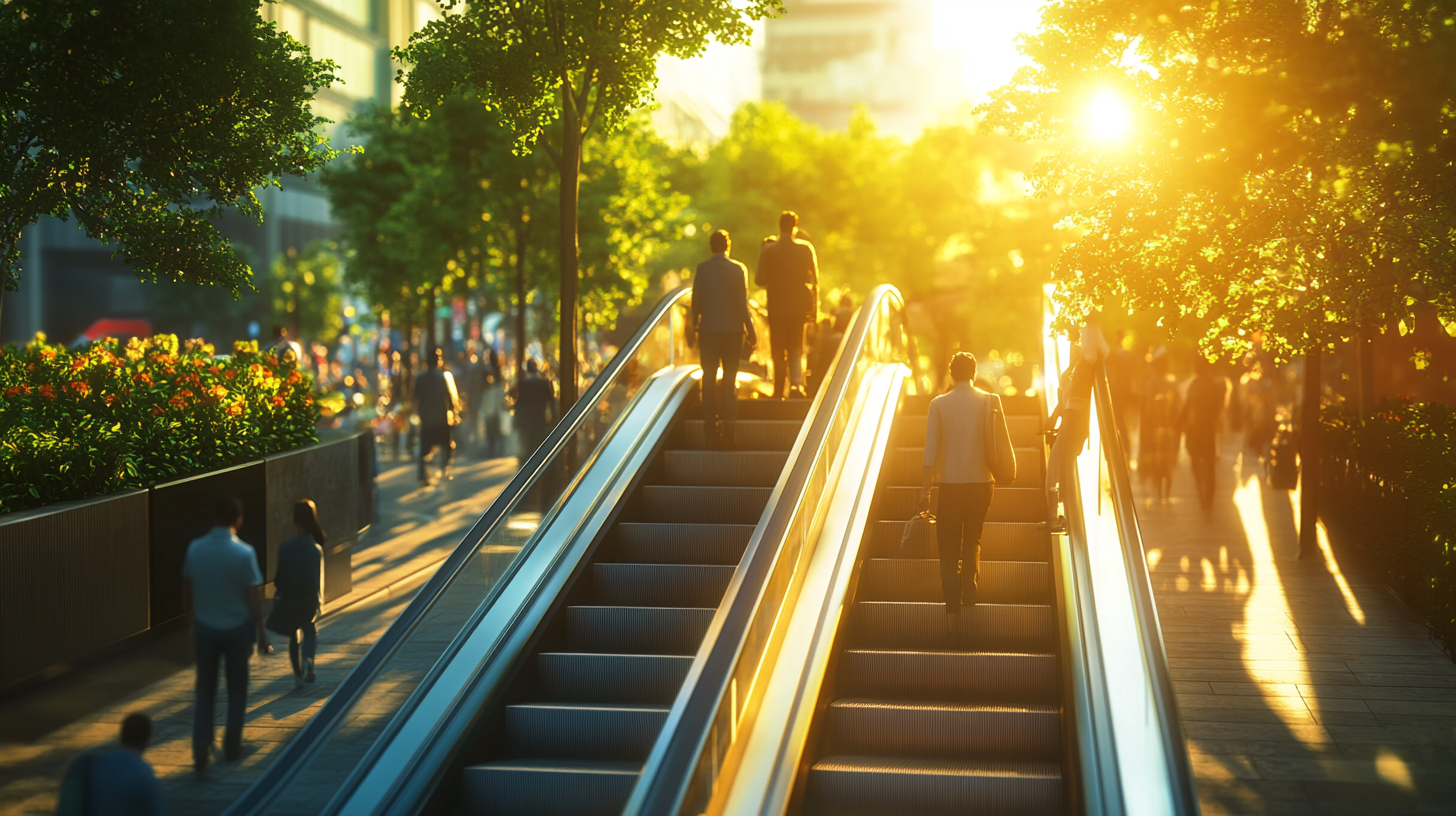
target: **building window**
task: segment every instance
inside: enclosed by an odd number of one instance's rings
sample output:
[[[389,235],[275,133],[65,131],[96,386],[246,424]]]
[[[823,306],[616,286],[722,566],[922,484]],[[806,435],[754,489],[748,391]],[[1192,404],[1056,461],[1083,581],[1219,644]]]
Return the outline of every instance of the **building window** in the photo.
[[[316,19],[310,19],[308,44],[313,57],[317,59],[325,58],[334,60],[337,64],[335,74],[343,83],[333,88],[339,92],[355,99],[371,99],[375,97],[377,77],[374,47]]]

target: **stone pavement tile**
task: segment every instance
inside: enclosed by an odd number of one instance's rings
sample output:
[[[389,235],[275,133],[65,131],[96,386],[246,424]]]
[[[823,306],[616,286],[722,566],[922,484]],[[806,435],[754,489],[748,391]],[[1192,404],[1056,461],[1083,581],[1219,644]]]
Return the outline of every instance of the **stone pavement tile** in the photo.
[[[1390,687],[1335,685],[1299,685],[1299,692],[1308,696],[1318,696],[1322,698],[1336,698],[1340,697],[1369,700],[1393,700],[1447,702],[1456,702],[1456,690],[1450,689],[1411,687]]]
[[[1303,784],[1318,814],[1333,816],[1383,816],[1387,815],[1414,816],[1418,814],[1440,814],[1447,816],[1452,812],[1450,802],[1456,799],[1456,785],[1435,783],[1417,784],[1413,787],[1387,779],[1378,779],[1372,782],[1323,781],[1311,780]]]
[[[1191,751],[1195,750],[1213,754],[1223,754],[1323,757],[1338,757],[1342,755],[1341,746],[1333,742],[1315,743],[1306,742],[1291,736],[1260,739],[1235,736],[1231,738],[1198,738],[1189,736],[1187,740]],[[1185,733],[1189,723],[1184,723]]]
[[[1222,780],[1241,779],[1258,779],[1259,775],[1250,756],[1237,754],[1212,754],[1199,751],[1190,751],[1190,760],[1195,776],[1200,779]]]
[[[1378,714],[1422,714],[1451,717],[1456,715],[1456,702],[1406,701],[1372,700],[1366,703],[1369,709]]]
[[[1210,682],[1210,686],[1214,694],[1301,697],[1299,684],[1291,683],[1221,682]]]
[[[1355,675],[1362,685],[1375,686],[1397,686],[1456,689],[1456,674],[1445,675],[1408,672],[1397,673],[1383,672],[1360,672]]]
[[[1295,670],[1290,671],[1264,670],[1248,666],[1232,667],[1224,669],[1192,668],[1172,668],[1171,673],[1174,678],[1181,680],[1205,680],[1211,682],[1238,682],[1245,679],[1258,683],[1295,684],[1303,683],[1316,684],[1338,684],[1359,685],[1360,681],[1348,671],[1328,672]]]
[[[1312,816],[1317,813],[1300,783],[1254,779],[1212,779],[1198,778],[1198,786],[1200,807],[1203,816]]]

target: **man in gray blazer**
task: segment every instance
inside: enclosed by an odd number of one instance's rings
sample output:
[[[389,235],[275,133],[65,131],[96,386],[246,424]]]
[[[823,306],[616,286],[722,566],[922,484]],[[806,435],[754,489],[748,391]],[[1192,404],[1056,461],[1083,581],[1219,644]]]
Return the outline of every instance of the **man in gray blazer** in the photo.
[[[747,269],[743,264],[729,258],[730,238],[726,231],[718,230],[711,235],[709,240],[712,257],[698,265],[694,276],[689,328],[698,338],[702,368],[701,397],[706,439],[710,447],[730,450],[735,448],[734,423],[736,408],[736,376],[745,339],[751,348],[757,341],[747,302]],[[721,382],[717,376],[720,365],[723,373]]]

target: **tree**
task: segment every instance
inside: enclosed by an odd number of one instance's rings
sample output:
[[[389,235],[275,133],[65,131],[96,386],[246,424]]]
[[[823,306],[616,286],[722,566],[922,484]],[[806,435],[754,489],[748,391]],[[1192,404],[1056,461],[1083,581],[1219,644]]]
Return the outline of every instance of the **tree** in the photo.
[[[1025,138],[1056,140],[1061,149],[1038,165],[1037,191],[1067,194],[1087,203],[1075,216],[1084,233],[1057,262],[1056,274],[1064,324],[1100,305],[1154,314],[1170,330],[1192,318],[1204,326],[1204,349],[1211,354],[1246,349],[1257,331],[1278,355],[1307,354],[1306,415],[1317,420],[1319,353],[1333,341],[1407,312],[1406,287],[1414,281],[1425,285],[1445,318],[1456,316],[1456,133],[1456,23],[1447,4],[1436,0],[1384,5],[1335,0],[1306,4],[1259,2],[1165,6],[1130,0],[1073,0],[1050,6],[1024,50],[1034,60],[989,102],[990,120]],[[1077,138],[1089,100],[1119,95],[1134,112],[1132,133],[1119,145]],[[1302,551],[1313,550],[1319,422],[1305,421]]]
[[[263,215],[255,190],[284,176],[312,173],[333,155],[316,129],[324,120],[309,112],[313,95],[333,82],[332,62],[310,59],[307,49],[260,18],[256,1],[131,0],[88,4],[73,0],[13,0],[0,6],[0,183],[0,294],[19,287],[20,231],[43,216],[75,218],[90,237],[119,244],[118,252],[146,280],[174,280],[219,285],[236,294],[251,275],[211,220],[230,206],[258,220]]]
[[[341,262],[337,245],[328,240],[310,243],[301,253],[292,248],[273,262],[268,285],[273,325],[287,326],[291,337],[329,340],[337,337],[343,328],[343,292]]]
[[[430,23],[396,56],[413,67],[406,82],[405,104],[424,115],[460,87],[474,89],[525,149],[537,143],[543,129],[555,122],[560,140],[541,142],[557,167],[559,202],[561,405],[570,406],[577,398],[576,329],[578,274],[578,200],[584,141],[595,129],[614,130],[633,112],[651,99],[658,55],[687,58],[699,54],[710,40],[743,44],[751,33],[750,23],[780,9],[780,0],[685,0],[675,3],[640,3],[633,0],[544,0],[527,4],[516,0],[484,0]],[[440,0],[447,11],[455,8],[459,0]]]

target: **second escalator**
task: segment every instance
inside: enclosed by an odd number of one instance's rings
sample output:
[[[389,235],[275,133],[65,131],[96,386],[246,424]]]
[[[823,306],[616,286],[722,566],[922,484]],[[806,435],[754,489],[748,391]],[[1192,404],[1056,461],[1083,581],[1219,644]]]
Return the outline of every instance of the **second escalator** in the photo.
[[[978,597],[974,607],[962,609],[958,638],[948,637],[934,532],[902,540],[906,522],[916,511],[924,449],[927,396],[903,396],[866,538],[868,550],[846,622],[839,632],[790,810],[808,814],[936,814],[991,813],[1028,816],[1063,813],[1061,710],[1050,537],[1038,525],[1045,517],[1040,402],[1024,397],[1004,400],[1020,470],[1014,484],[996,487],[983,536]],[[938,507],[939,490],[932,496],[932,512]]]

